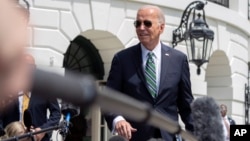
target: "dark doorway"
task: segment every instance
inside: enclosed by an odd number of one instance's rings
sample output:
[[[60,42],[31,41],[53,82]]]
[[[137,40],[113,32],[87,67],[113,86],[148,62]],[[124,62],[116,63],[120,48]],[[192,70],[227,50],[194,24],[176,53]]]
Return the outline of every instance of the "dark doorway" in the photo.
[[[95,46],[91,43],[91,41],[86,38],[82,36],[77,36],[70,44],[65,54],[64,55],[64,59],[63,66],[65,69],[65,75],[67,78],[67,72],[71,71],[78,73],[86,74],[90,74],[94,76],[97,80],[102,80],[104,76],[104,67],[102,59],[98,51]],[[85,117],[88,113],[89,109],[88,107],[80,107],[80,114],[77,116],[71,119],[72,127],[70,127],[70,130],[71,134],[70,134],[66,137],[65,141],[70,141],[75,140],[80,141],[91,140],[91,137],[87,137],[86,135],[88,127],[87,121]]]

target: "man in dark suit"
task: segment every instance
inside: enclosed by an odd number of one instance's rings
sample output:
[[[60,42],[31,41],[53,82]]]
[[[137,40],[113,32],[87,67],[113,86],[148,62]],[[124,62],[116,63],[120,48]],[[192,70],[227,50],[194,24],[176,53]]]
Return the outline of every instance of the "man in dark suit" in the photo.
[[[25,108],[29,112],[31,117],[32,131],[38,131],[42,129],[57,125],[58,124],[61,117],[61,114],[59,105],[57,101],[57,99],[45,99],[38,96],[41,94],[36,94],[22,92],[19,94],[23,94],[23,95],[14,100],[11,105],[10,105],[0,113],[0,124],[1,129],[0,130],[2,130],[10,123],[15,121],[19,121],[23,122],[24,121],[23,117],[24,111],[23,107],[25,106],[23,99],[27,96],[29,100],[27,109]],[[42,133],[35,136],[36,141],[49,141],[51,136],[51,133],[48,134]],[[35,62],[34,59],[31,55],[26,55],[25,58],[30,67],[34,67]],[[47,118],[48,113],[48,109],[50,114],[49,118]]]
[[[220,110],[222,118],[223,128],[225,139],[227,141],[231,140],[230,139],[230,125],[234,125],[236,124],[235,122],[231,117],[227,116],[227,106],[225,104],[221,104],[220,106]]]
[[[236,125],[236,121],[235,123],[234,119],[232,119],[232,118],[228,116],[228,120],[231,126],[232,125]]]
[[[227,106],[225,104],[221,104],[220,106],[221,114],[222,118],[228,120],[226,121],[230,124],[228,125],[235,125],[236,123],[231,117],[227,116]]]
[[[178,121],[178,113],[180,114],[181,118],[185,124],[186,129],[193,132],[192,120],[190,116],[191,111],[190,104],[193,100],[191,89],[189,67],[186,55],[165,45],[160,42],[160,36],[164,30],[165,22],[164,14],[161,9],[155,6],[143,6],[138,11],[135,23],[136,32],[140,43],[116,54],[113,59],[111,68],[107,83],[107,86],[119,91],[138,100],[145,102],[150,103],[155,110],[176,121]],[[145,141],[151,138],[161,138],[167,141],[174,141],[175,136],[163,130],[147,125],[141,123],[137,123],[121,115],[107,114],[105,117],[109,127],[112,131],[116,132],[120,135],[125,137],[129,140],[134,141]]]

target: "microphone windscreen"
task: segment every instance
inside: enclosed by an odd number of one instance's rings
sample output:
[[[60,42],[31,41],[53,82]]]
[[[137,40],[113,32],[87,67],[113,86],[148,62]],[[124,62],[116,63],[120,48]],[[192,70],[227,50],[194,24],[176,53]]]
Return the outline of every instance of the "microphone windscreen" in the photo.
[[[68,102],[62,101],[61,106],[61,111],[64,116],[65,116],[69,113],[71,117],[72,118],[79,115],[80,111],[80,108]]]
[[[194,135],[197,137],[198,141],[223,141],[224,139],[224,134],[223,129],[222,120],[220,112],[219,107],[213,98],[209,97],[200,97],[202,98],[197,98],[191,105],[193,122],[194,130]]]
[[[32,118],[31,114],[29,110],[25,110],[24,112],[23,119],[24,124],[27,128],[28,131],[30,131],[30,127],[33,125]]]
[[[120,136],[114,136],[110,138],[109,141],[126,141],[126,139],[124,137]]]

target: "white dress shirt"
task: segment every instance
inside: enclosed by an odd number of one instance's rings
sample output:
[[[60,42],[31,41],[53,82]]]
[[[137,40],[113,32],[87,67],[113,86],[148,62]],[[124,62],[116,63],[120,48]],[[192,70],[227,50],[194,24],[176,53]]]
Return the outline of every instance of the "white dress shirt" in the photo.
[[[227,116],[224,117],[222,117],[222,123],[223,127],[224,139],[225,141],[229,141],[230,139],[228,138],[228,134],[231,134],[229,133],[228,132],[227,128],[224,122],[224,118],[229,126],[230,126],[230,123]]]
[[[19,103],[19,118],[21,123],[23,121],[22,117],[23,119],[23,112],[22,114],[23,110],[22,112],[23,102],[23,95],[21,94],[24,94],[24,92],[22,91],[17,94],[21,95],[21,96],[18,97]],[[28,97],[30,98],[31,97],[31,93],[29,91]]]
[[[145,70],[146,64],[148,57],[148,53],[150,52],[154,53],[155,57],[153,57],[156,69],[156,76],[157,90],[157,94],[158,94],[160,82],[161,66],[161,45],[160,41],[157,45],[152,51],[148,50],[141,44],[142,58],[142,63],[143,73]],[[113,121],[113,128],[112,133],[115,133],[115,127],[116,123],[122,120],[124,120],[126,119],[122,116],[120,115],[116,117]]]

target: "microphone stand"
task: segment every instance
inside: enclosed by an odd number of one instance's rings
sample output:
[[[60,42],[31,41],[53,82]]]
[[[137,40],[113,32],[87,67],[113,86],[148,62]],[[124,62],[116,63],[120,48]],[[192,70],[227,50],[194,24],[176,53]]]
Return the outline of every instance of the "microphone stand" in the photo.
[[[52,127],[45,128],[39,131],[33,132],[29,132],[22,135],[11,137],[7,139],[1,140],[2,141],[17,141],[24,138],[33,138],[33,136],[41,133],[45,133],[50,132],[54,130],[59,130],[59,133],[65,138],[67,134],[68,128],[65,121],[62,121],[60,124]]]

